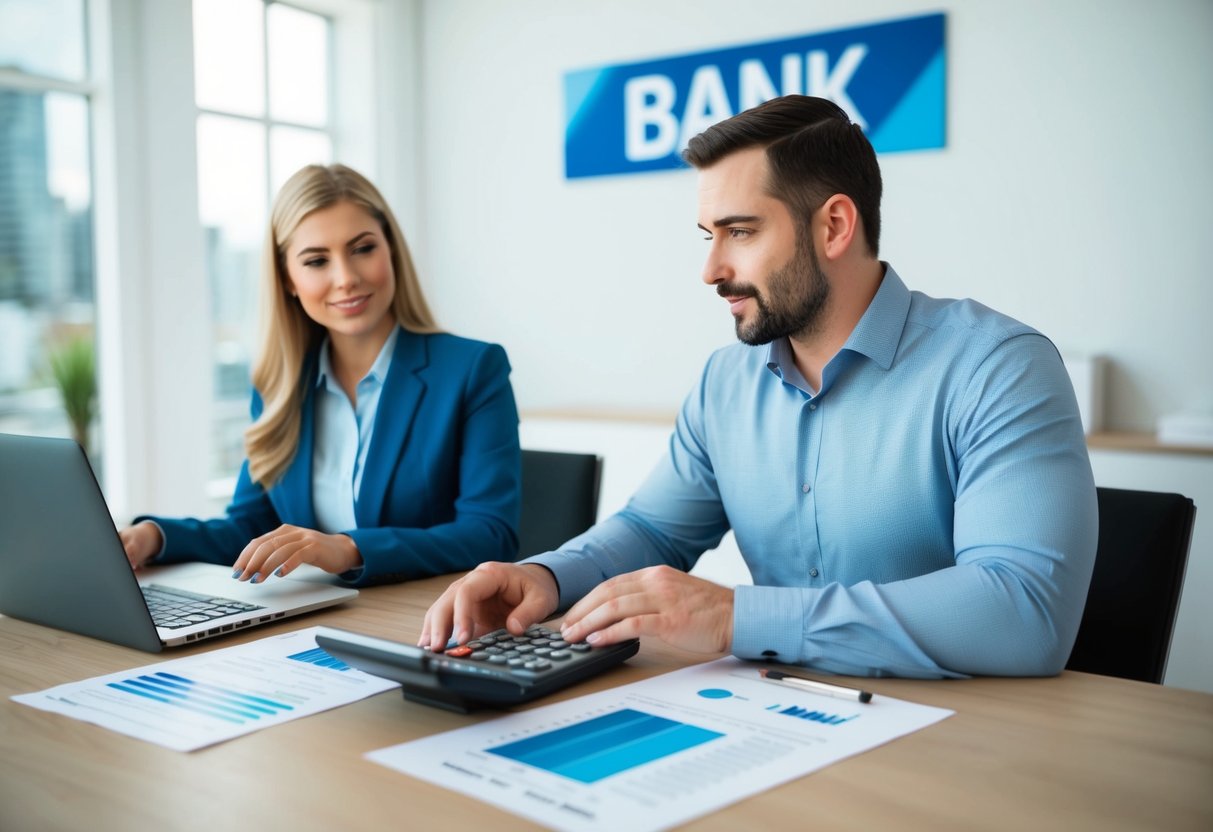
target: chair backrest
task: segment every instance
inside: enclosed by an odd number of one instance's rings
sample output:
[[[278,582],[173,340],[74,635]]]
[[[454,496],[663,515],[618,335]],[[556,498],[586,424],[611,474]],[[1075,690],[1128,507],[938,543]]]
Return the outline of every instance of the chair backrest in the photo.
[[[1157,683],[1163,680],[1189,550],[1196,509],[1192,500],[1179,494],[1098,488],[1099,539],[1091,584],[1075,644],[1066,669]]]
[[[519,540],[519,558],[552,550],[591,527],[596,522],[603,458],[593,454],[540,451],[523,449],[521,478],[522,488]]]

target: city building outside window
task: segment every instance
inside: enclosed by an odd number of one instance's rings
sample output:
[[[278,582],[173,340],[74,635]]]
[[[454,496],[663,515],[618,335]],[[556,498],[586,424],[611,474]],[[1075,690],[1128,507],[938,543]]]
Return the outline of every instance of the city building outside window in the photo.
[[[96,330],[90,118],[93,90],[88,59],[85,0],[0,0],[0,431],[55,436],[75,435],[62,395],[85,397],[96,384],[93,356]],[[99,463],[98,427],[84,410],[81,442],[91,447],[95,467]],[[71,354],[77,359],[74,369],[63,364]]]

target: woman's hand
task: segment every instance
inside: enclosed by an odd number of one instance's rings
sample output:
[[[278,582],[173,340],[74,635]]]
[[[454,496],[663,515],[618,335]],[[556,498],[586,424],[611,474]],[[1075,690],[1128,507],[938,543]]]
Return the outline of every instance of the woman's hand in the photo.
[[[132,569],[138,569],[151,558],[159,553],[163,547],[163,538],[160,528],[152,522],[144,521],[119,531],[119,536],[122,543]]]
[[[288,575],[301,564],[309,563],[327,572],[338,574],[360,566],[363,560],[353,540],[345,534],[326,534],[315,530],[284,524],[275,530],[252,540],[241,553],[234,564],[233,578],[254,583],[265,581],[271,573],[281,577]]]

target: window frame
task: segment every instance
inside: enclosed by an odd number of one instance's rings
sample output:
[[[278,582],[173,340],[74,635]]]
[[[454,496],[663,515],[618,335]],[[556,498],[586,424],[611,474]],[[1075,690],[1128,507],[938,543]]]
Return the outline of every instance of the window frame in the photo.
[[[105,457],[103,490],[120,525],[137,513],[208,516],[227,502],[230,490],[219,501],[210,497],[213,349],[209,292],[204,259],[203,233],[198,211],[196,121],[191,0],[90,0],[88,33],[94,95],[91,112],[94,191],[94,247],[100,422]],[[375,178],[382,166],[390,169],[392,180],[381,183],[386,194],[414,191],[418,167],[404,168],[394,157],[401,147],[415,147],[413,115],[380,118],[380,76],[415,77],[417,54],[397,55],[401,37],[413,41],[421,8],[414,0],[295,0],[285,4],[331,17],[334,78],[329,98],[335,157]],[[400,92],[386,85],[394,106],[416,106],[414,87]]]
[[[262,134],[261,154],[264,165],[264,175],[261,190],[267,218],[274,194],[274,170],[272,156],[273,130],[282,127],[308,131],[325,136],[329,142],[334,159],[340,157],[333,103],[336,86],[336,36],[337,22],[330,12],[308,8],[306,2],[285,2],[281,0],[260,0],[262,33],[261,44],[263,111],[259,116],[196,104],[196,124],[200,124],[204,117],[214,117],[260,126]],[[275,118],[273,114],[270,50],[270,13],[273,6],[280,6],[316,15],[324,19],[326,27],[327,66],[325,80],[328,90],[323,123],[316,125]],[[220,407],[225,412],[232,408],[234,402],[219,399],[217,395],[211,399],[211,458],[208,462],[207,497],[214,511],[220,511],[233,493],[239,470],[217,473],[214,458],[219,433]],[[216,360],[216,342],[211,339],[212,379]],[[247,396],[239,405],[243,414],[247,415]],[[212,313],[212,336],[215,321]]]
[[[92,258],[94,349],[99,342],[100,316],[100,304],[97,287],[98,280],[96,258],[97,217],[98,209],[95,182],[96,154],[91,133],[95,120],[96,101],[99,89],[94,68],[91,41],[93,7],[99,0],[81,0],[83,34],[83,78],[76,80],[10,67],[0,67],[0,91],[45,95],[55,93],[77,96],[83,99],[90,132],[86,149],[88,164],[90,196],[89,208],[90,218],[90,234],[93,250],[89,252]],[[96,458],[104,447],[104,432],[99,423],[103,422],[99,403],[92,428],[102,437],[101,447],[92,447],[89,452]],[[48,383],[47,387],[26,391],[34,396],[54,386]],[[98,359],[94,371],[99,380],[101,374]]]

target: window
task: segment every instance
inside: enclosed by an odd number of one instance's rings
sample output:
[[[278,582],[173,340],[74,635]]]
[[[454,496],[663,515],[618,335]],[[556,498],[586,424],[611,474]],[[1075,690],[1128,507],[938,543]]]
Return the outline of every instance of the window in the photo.
[[[333,132],[330,103],[332,22],[327,17],[282,3],[262,0],[195,0],[193,7],[197,125],[199,212],[204,231],[213,320],[214,413],[212,474],[216,498],[230,496],[230,483],[243,459],[243,430],[247,426],[251,363],[256,349],[258,296],[263,241],[270,200],[284,181],[306,163],[329,163],[333,157]]]
[[[90,133],[90,86],[85,0],[0,0],[0,431],[76,437],[95,452],[99,432],[91,417],[96,379],[93,364],[96,312],[94,300],[93,215]],[[74,346],[81,360],[72,378],[63,382],[63,396],[78,396],[85,405],[78,433],[69,419],[51,366]]]

